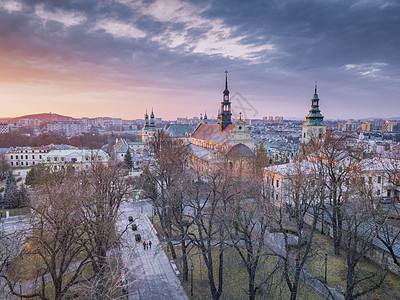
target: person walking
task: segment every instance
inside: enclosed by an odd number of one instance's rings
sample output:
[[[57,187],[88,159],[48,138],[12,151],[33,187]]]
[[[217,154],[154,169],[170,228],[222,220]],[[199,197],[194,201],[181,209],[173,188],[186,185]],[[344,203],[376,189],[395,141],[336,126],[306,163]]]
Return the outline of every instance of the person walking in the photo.
[[[144,250],[146,250],[146,242],[144,240],[143,243]]]
[[[151,250],[152,242],[150,240],[149,243],[148,243]]]

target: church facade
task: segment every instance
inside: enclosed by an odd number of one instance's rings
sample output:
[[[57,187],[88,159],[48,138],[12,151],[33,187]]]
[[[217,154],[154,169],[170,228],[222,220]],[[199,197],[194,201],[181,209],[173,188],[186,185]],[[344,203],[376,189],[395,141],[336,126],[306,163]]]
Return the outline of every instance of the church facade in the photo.
[[[157,129],[155,123],[155,116],[153,110],[153,108],[150,117],[150,121],[146,110],[145,117],[145,124],[142,130],[142,142],[147,143],[151,141],[154,137],[157,132]]]
[[[230,163],[237,160],[237,158],[244,158],[248,159],[254,157],[255,143],[246,127],[246,123],[241,118],[235,123],[232,122],[231,102],[229,98],[228,81],[226,71],[225,82],[225,87],[217,124],[208,124],[206,117],[195,129],[190,138],[190,143],[188,146],[189,153],[195,166],[201,169],[207,168],[211,165],[225,161],[228,159]]]

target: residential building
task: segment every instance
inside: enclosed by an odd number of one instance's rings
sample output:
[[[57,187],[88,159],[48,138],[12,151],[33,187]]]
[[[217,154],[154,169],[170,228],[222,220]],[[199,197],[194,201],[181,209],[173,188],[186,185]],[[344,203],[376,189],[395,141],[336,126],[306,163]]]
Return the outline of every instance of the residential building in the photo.
[[[55,122],[49,123],[47,125],[47,130],[50,131],[65,135],[67,137],[80,135],[88,132],[88,126],[86,122],[74,121],[59,121]]]
[[[114,158],[119,161],[124,161],[128,147],[129,147],[130,153],[132,157],[133,167],[135,169],[143,167],[145,163],[149,160],[149,151],[147,142],[129,142],[122,138],[116,140],[114,147]]]
[[[25,167],[29,167],[34,166],[42,162],[42,161],[45,156],[51,149],[50,147],[23,147],[19,148],[13,149],[5,154],[6,158],[9,163],[11,167],[16,168]]]
[[[10,133],[9,132],[9,124],[7,123],[0,123],[0,134]]]
[[[48,152],[42,160],[42,163],[48,166],[52,169],[57,170],[66,168],[69,166],[77,170],[87,170],[93,162],[99,161],[106,164],[109,160],[109,155],[105,151],[101,150],[74,149],[70,150],[52,150]]]

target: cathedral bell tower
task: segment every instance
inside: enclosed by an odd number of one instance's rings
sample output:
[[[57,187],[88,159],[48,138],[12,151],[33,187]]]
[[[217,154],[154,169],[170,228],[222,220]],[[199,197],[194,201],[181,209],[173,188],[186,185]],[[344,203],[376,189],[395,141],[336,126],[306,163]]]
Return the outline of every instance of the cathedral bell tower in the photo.
[[[225,89],[223,92],[223,100],[221,103],[221,111],[219,117],[220,115],[220,131],[222,132],[228,125],[232,124],[231,117],[232,116],[231,109],[231,103],[229,100],[229,92],[228,88],[227,77],[228,71],[225,71],[226,76]]]
[[[320,111],[319,106],[319,100],[317,92],[317,86],[315,83],[315,91],[312,99],[311,110],[310,108],[309,113],[306,117],[306,123],[302,127],[302,143],[305,144],[309,143],[313,138],[316,138],[322,140],[326,132],[326,126],[323,120],[323,116]]]

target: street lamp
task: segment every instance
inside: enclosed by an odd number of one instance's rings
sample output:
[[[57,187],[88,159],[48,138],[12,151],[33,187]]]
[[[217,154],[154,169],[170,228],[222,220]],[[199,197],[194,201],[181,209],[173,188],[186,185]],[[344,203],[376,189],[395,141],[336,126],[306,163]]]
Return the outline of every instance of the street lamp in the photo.
[[[327,263],[328,255],[329,254],[325,253],[325,272],[324,283],[327,284]]]
[[[193,271],[194,267],[192,262],[191,267],[191,296],[193,296]]]
[[[20,292],[20,299],[22,300],[22,281],[20,278],[19,282]]]

